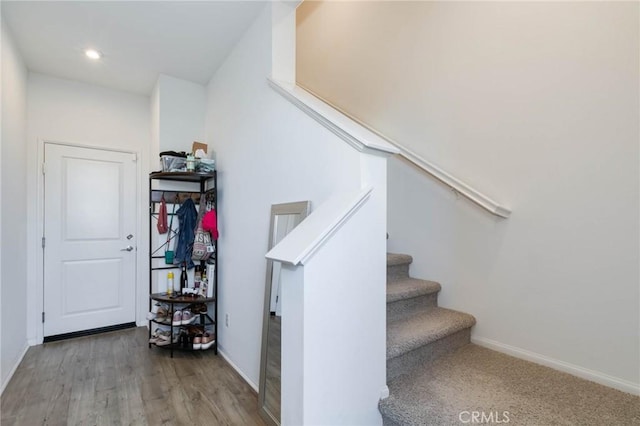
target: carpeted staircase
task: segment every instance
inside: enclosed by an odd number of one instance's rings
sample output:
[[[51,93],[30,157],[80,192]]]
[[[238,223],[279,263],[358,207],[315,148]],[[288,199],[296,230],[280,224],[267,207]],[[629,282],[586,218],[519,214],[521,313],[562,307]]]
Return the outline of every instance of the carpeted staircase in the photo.
[[[438,283],[409,277],[409,267],[413,259],[410,255],[388,253],[387,258],[387,379],[390,389],[394,389],[394,383],[408,380],[432,361],[465,345],[470,342],[470,329],[476,322],[474,317],[468,314],[439,307],[437,303],[437,297],[441,287]],[[391,397],[381,402],[380,407],[385,425],[407,424],[407,411],[398,412],[401,407],[393,403],[395,400],[392,392]]]
[[[385,426],[444,426],[477,423],[488,424],[509,423],[515,425],[595,425],[640,425],[640,398],[530,362],[470,344],[470,330],[476,319],[468,314],[437,307],[437,297],[440,287],[439,283],[411,278],[408,274],[412,256],[398,254],[387,254],[387,381],[391,395],[380,402],[379,407]]]

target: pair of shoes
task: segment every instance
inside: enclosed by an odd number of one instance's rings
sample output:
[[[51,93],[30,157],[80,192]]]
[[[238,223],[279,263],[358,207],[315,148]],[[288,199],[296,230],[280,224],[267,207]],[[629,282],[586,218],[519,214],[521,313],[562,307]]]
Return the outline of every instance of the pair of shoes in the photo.
[[[173,320],[172,324],[175,326],[180,325],[188,325],[192,323],[196,318],[189,309],[185,309],[182,311],[176,311],[173,316]]]

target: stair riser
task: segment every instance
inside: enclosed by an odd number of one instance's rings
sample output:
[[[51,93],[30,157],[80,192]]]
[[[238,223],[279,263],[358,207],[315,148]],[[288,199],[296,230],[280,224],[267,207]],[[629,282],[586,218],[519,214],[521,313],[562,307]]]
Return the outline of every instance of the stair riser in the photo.
[[[387,304],[387,322],[394,322],[420,312],[424,312],[432,308],[437,306],[437,293],[433,293],[426,295],[420,296],[408,299],[400,300],[393,302]]]
[[[387,382],[404,374],[409,374],[422,368],[428,363],[465,345],[470,343],[470,327],[443,338],[394,358],[387,360]]]
[[[405,278],[409,277],[409,264],[400,264],[402,265],[387,266],[387,280],[390,281],[396,279]]]

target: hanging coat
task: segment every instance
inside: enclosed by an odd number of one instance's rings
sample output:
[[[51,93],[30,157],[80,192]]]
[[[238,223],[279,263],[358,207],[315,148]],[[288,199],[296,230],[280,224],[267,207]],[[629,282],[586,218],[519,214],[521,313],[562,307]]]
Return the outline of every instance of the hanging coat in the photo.
[[[186,261],[188,270],[195,266],[191,258],[192,249],[194,241],[197,216],[195,205],[192,199],[188,198],[183,203],[176,213],[179,221],[179,232],[178,239],[175,251],[174,264],[181,264]]]

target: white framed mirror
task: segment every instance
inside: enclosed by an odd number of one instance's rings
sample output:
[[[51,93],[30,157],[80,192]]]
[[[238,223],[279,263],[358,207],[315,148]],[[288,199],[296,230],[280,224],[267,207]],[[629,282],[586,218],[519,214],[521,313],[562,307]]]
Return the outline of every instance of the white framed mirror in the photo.
[[[281,336],[280,332],[281,320],[280,277],[281,264],[268,259],[266,271],[261,359],[259,391],[258,399],[260,416],[270,425],[280,425],[281,403]],[[272,205],[269,232],[269,238],[268,251],[276,245],[294,228],[306,217],[310,209],[310,201],[297,202]]]

